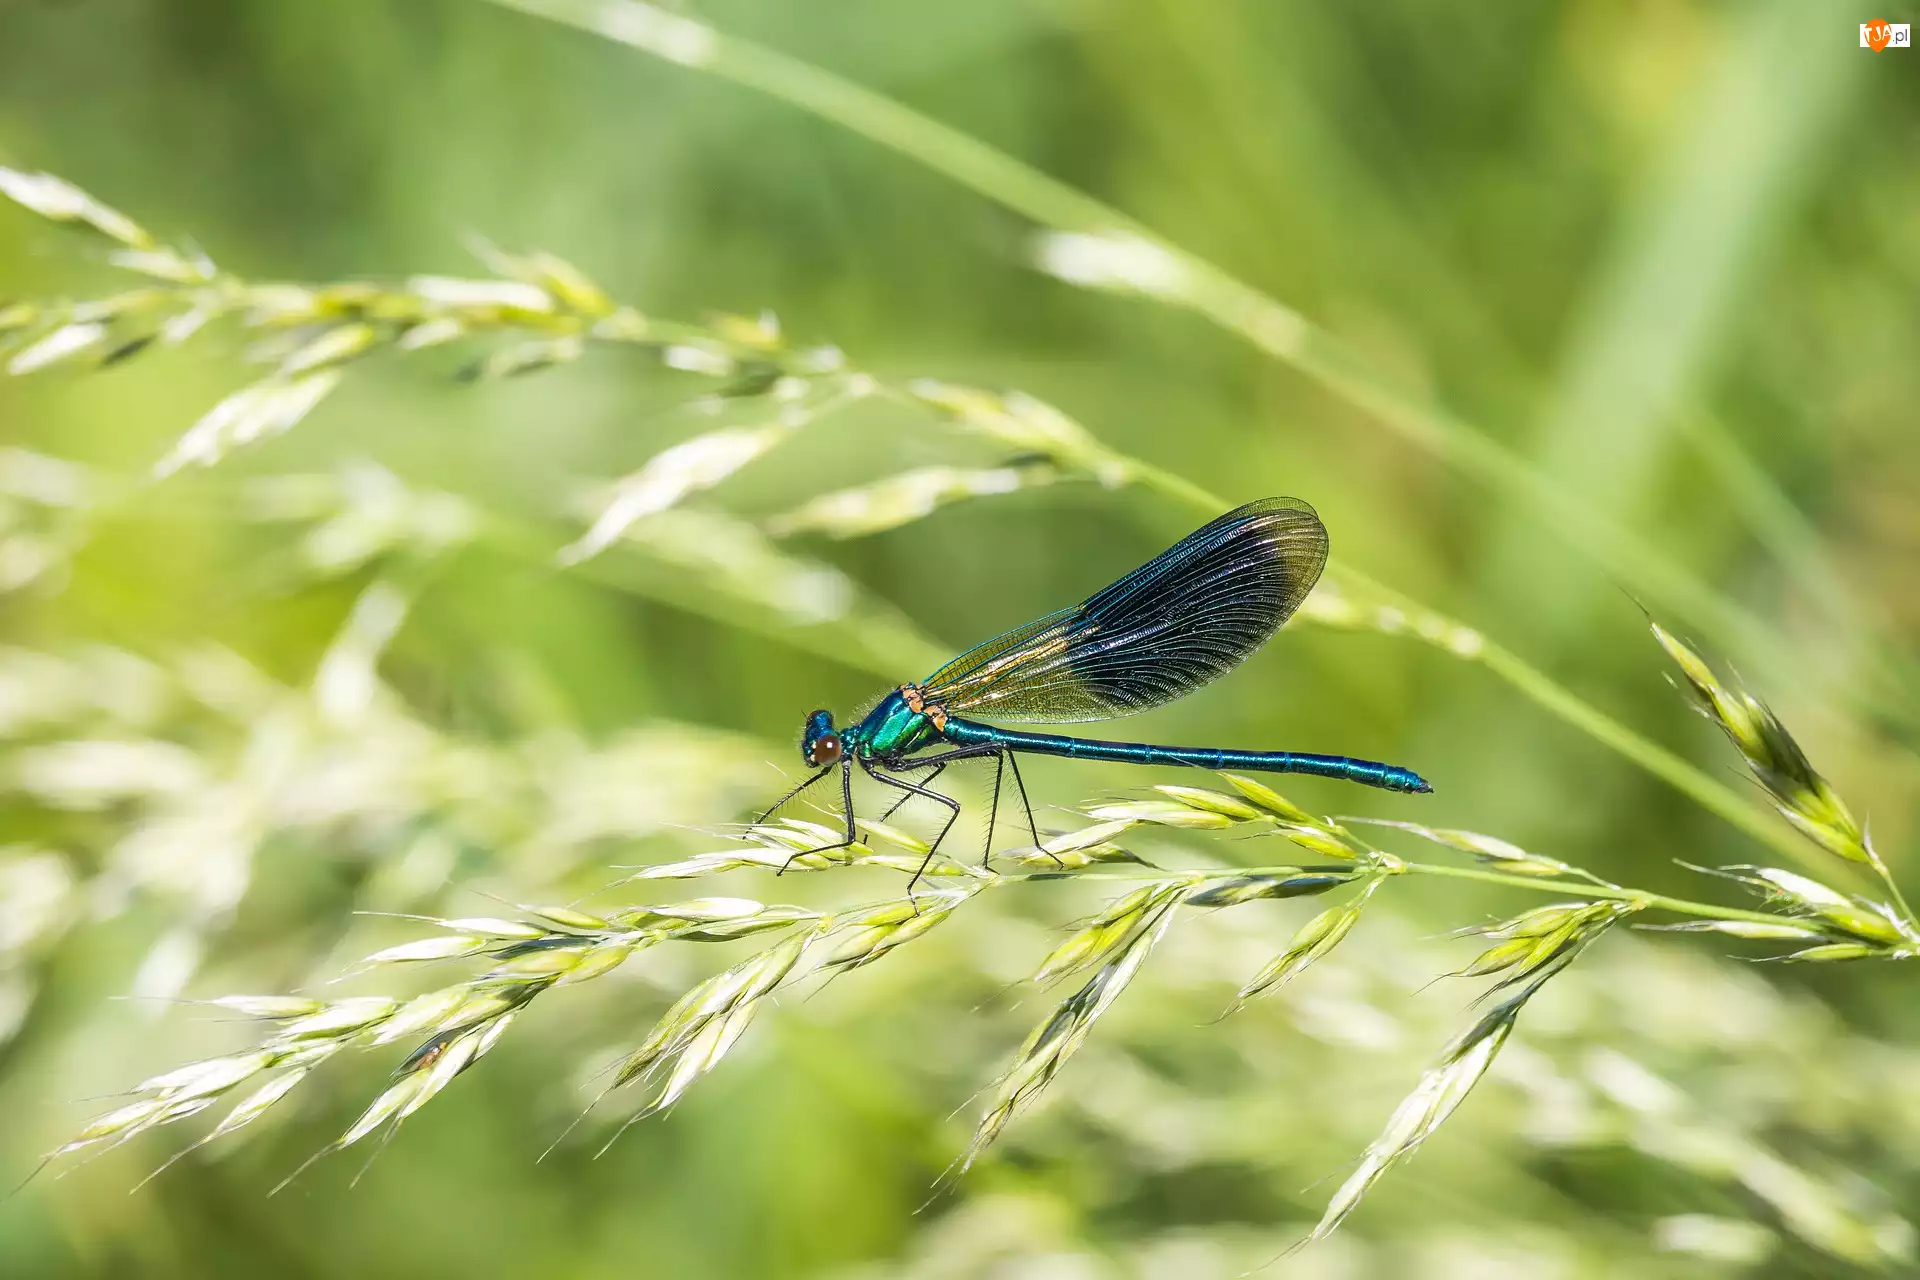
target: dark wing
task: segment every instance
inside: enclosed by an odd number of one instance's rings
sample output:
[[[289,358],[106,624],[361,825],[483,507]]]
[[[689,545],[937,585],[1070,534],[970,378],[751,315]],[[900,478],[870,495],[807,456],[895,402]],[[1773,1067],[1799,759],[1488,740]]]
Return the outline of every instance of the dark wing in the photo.
[[[1229,671],[1265,643],[1302,602],[1321,574],[1327,555],[1327,533],[1310,504],[1296,498],[1271,498],[1247,504],[1211,522],[1080,604],[1000,635],[951,661],[923,682],[926,696],[954,714],[1010,722],[1071,722],[1115,718],[1168,703]]]

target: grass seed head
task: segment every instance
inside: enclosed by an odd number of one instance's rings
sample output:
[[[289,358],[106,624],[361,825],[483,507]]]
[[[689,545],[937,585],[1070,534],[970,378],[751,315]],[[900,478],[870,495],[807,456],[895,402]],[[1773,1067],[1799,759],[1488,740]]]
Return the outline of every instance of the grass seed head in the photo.
[[[1252,821],[1266,816],[1260,809],[1246,801],[1209,789],[1175,785],[1158,785],[1155,790],[1190,808],[1217,813],[1239,822]]]
[[[1416,823],[1381,819],[1359,819],[1369,825],[1389,827],[1410,833],[1437,844],[1473,854],[1481,862],[1497,865],[1502,871],[1513,874],[1547,877],[1583,874],[1562,861],[1531,852],[1500,838],[1466,830],[1435,828]]]
[[[354,997],[331,1003],[319,1012],[293,1022],[281,1030],[280,1037],[286,1040],[336,1038],[357,1033],[386,1018],[398,1008],[398,1003],[391,998],[375,997]]]
[[[365,957],[360,963],[360,968],[388,964],[434,961],[469,956],[492,945],[488,939],[467,935],[454,934],[421,939],[389,947]]]
[[[931,846],[923,840],[898,828],[876,820],[862,818],[856,820],[857,827],[877,839],[913,854],[924,855],[931,851]]]
[[[922,519],[943,506],[969,498],[1008,493],[1055,482],[1060,474],[1047,462],[1022,462],[980,471],[941,466],[916,469],[868,485],[825,494],[767,522],[768,533],[780,538],[808,532],[838,539],[867,536]]]
[[[1485,951],[1465,968],[1458,971],[1456,976],[1467,977],[1485,976],[1507,970],[1532,955],[1541,944],[1541,938],[1525,936],[1501,942]]]
[[[0,166],[0,195],[51,221],[80,224],[132,250],[153,250],[159,247],[154,237],[130,218],[102,203],[77,186],[48,173],[30,174]]]
[[[1131,863],[1144,866],[1149,864],[1121,846],[1110,842],[1092,842],[1054,853],[1045,845],[1001,855],[1022,866],[1042,871],[1077,870],[1104,863]]]
[[[1356,1169],[1332,1196],[1321,1219],[1309,1236],[1310,1241],[1322,1240],[1336,1229],[1391,1167],[1412,1153],[1446,1121],[1484,1075],[1513,1029],[1515,1010],[1503,1006],[1482,1019],[1425,1072],[1411,1094],[1398,1107],[1380,1136],[1369,1146]]]
[[[1257,806],[1289,823],[1312,826],[1320,824],[1321,820],[1306,812],[1263,782],[1241,774],[1225,773],[1220,775],[1247,799]]]
[[[8,362],[7,373],[17,376],[34,372],[97,352],[104,348],[113,333],[109,325],[99,322],[80,322],[61,326],[16,353]]]
[[[1265,966],[1241,988],[1226,1013],[1232,1014],[1250,1001],[1287,983],[1340,944],[1360,918],[1370,889],[1354,901],[1333,906],[1316,915],[1298,930],[1284,951]]]
[[[1102,821],[1119,821],[1194,830],[1223,830],[1235,825],[1235,819],[1215,809],[1199,808],[1172,801],[1135,801],[1092,806],[1086,810],[1089,816]]]
[[[264,1085],[236,1103],[208,1135],[208,1141],[225,1136],[257,1120],[284,1097],[306,1077],[308,1069],[303,1068],[289,1071]]]
[[[469,989],[464,985],[456,985],[420,995],[407,1002],[380,1025],[370,1041],[375,1045],[382,1045],[444,1025],[469,999]]]
[[[1067,997],[1029,1035],[1010,1066],[988,1093],[987,1105],[959,1167],[964,1172],[990,1144],[1016,1112],[1044,1089],[1083,1043],[1094,1025],[1131,981],[1172,922],[1173,914],[1171,901],[1116,949],[1084,985]]]
[[[1202,907],[1224,907],[1261,899],[1276,899],[1316,895],[1352,881],[1353,873],[1295,872],[1288,874],[1265,874],[1210,881],[1189,892],[1185,899],[1186,905]]]
[[[1046,957],[1033,979],[1036,984],[1043,985],[1108,963],[1131,948],[1143,932],[1150,931],[1188,889],[1187,880],[1155,882],[1118,898],[1061,943]]]
[[[710,977],[685,993],[665,1014],[641,1046],[622,1063],[613,1081],[616,1087],[645,1074],[686,1049],[716,1019],[723,1020],[743,1006],[750,1004],[775,989],[796,966],[812,937],[811,933],[799,933],[723,972]]]
[[[210,999],[206,1003],[236,1011],[250,1017],[272,1020],[292,1020],[307,1017],[325,1008],[324,1002],[298,997],[242,995],[233,995]]]
[[[821,963],[821,968],[842,971],[872,963],[894,949],[923,935],[946,920],[962,899],[953,897],[944,905],[929,906],[907,903],[904,915],[896,910],[873,912],[855,921],[856,927],[842,937]]]
[[[1135,825],[1132,819],[1110,819],[1081,829],[1048,839],[1037,847],[1042,854],[1061,855],[1105,844]]]
[[[1276,828],[1278,832],[1295,845],[1325,857],[1341,860],[1352,861],[1361,857],[1361,851],[1331,828],[1319,826],[1291,825],[1283,823]]]
[[[165,1110],[168,1104],[160,1099],[146,1099],[125,1105],[98,1117],[85,1126],[67,1143],[55,1151],[53,1155],[67,1154],[107,1138],[120,1136],[147,1126]]]
[[[1809,940],[1823,936],[1819,929],[1798,924],[1786,923],[1771,924],[1756,921],[1703,919],[1668,924],[1640,926],[1649,931],[1672,932],[1712,932],[1752,940]]]
[[[1771,904],[1813,917],[1865,942],[1892,945],[1912,940],[1893,911],[1860,898],[1845,894],[1803,875],[1780,868],[1747,867],[1731,869],[1734,877],[1760,890]]]
[[[1552,904],[1532,909],[1510,918],[1490,925],[1476,926],[1463,932],[1498,939],[1537,937],[1550,933],[1586,912],[1592,904],[1583,902]]]
[[[1790,962],[1832,963],[1874,958],[1886,958],[1888,952],[1883,948],[1855,943],[1833,943],[1803,949],[1781,957]]]
[[[134,1092],[157,1094],[171,1101],[224,1093],[272,1066],[276,1055],[266,1050],[207,1060],[152,1077],[135,1086]]]
[[[1745,691],[1723,685],[1700,656],[1655,624],[1652,634],[1681,669],[1699,710],[1724,731],[1784,817],[1817,844],[1842,859],[1881,868],[1862,827],[1825,779],[1815,771],[1795,739],[1769,707]]]
[[[614,939],[598,942],[578,955],[572,967],[559,976],[555,985],[572,985],[598,978],[617,968],[640,949],[641,945],[637,940]]]
[[[784,912],[789,909],[782,907],[770,907],[756,900],[737,897],[712,896],[665,904],[653,904],[632,913],[622,913],[622,923],[637,923],[640,919],[673,920],[710,924],[741,921],[760,917],[770,912]],[[796,908],[802,915],[811,914]]]

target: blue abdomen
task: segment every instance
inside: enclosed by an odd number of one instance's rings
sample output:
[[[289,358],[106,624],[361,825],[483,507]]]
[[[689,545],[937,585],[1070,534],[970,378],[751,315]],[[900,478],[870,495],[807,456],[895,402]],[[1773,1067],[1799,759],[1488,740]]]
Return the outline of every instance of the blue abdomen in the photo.
[[[1253,752],[1214,748],[1171,747],[1009,731],[971,721],[949,719],[941,736],[958,744],[996,744],[1012,750],[1071,758],[1142,764],[1184,765],[1212,769],[1304,774],[1349,781],[1382,789],[1408,793],[1431,793],[1432,787],[1417,773],[1396,765],[1342,756],[1284,752]]]

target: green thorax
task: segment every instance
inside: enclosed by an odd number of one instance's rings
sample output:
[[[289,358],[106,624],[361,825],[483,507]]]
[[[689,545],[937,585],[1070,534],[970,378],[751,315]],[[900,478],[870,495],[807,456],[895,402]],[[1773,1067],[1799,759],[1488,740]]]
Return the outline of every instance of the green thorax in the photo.
[[[876,706],[846,735],[854,752],[862,758],[891,757],[908,754],[939,740],[940,736],[928,716],[909,707],[901,692],[893,691]]]

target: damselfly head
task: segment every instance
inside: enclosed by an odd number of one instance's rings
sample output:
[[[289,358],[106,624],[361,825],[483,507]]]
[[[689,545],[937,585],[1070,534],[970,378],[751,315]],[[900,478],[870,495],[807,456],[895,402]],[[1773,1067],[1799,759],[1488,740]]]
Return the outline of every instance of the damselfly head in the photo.
[[[832,714],[822,708],[811,713],[806,720],[801,745],[804,760],[811,767],[822,767],[839,761],[843,753],[843,740],[835,729]]]

